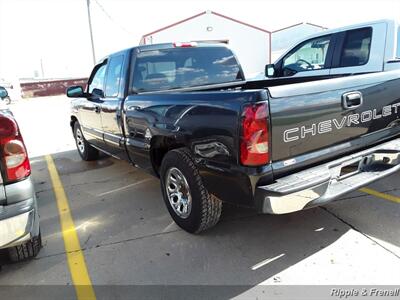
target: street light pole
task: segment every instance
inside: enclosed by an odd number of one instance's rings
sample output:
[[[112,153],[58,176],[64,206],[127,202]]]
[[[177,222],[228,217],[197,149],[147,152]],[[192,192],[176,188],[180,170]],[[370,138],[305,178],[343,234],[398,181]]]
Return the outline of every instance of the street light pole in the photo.
[[[44,73],[43,60],[44,59],[40,58],[41,73],[42,80],[44,77]]]
[[[90,9],[90,0],[87,0],[87,7],[88,17],[89,27],[91,42],[92,54],[93,62],[94,66],[96,63],[95,50],[94,46],[94,42],[92,28],[91,18]]]

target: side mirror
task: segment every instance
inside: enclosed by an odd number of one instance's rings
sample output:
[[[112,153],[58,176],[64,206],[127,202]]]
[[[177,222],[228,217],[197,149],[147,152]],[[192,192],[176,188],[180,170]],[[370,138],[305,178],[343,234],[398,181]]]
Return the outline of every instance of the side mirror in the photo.
[[[269,78],[274,77],[275,71],[275,65],[273,64],[267,64],[265,67],[265,76]]]
[[[2,99],[7,97],[8,96],[8,92],[7,91],[4,87],[0,87],[0,98]]]
[[[92,91],[91,96],[94,98],[104,98],[104,94],[103,90],[95,88]]]
[[[72,86],[67,88],[66,93],[67,97],[75,98],[84,97],[85,95],[82,87],[80,86]]]

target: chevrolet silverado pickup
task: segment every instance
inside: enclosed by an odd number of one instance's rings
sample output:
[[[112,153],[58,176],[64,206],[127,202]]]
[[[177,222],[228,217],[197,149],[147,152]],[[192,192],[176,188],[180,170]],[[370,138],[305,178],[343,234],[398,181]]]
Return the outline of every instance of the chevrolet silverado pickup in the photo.
[[[338,199],[345,194],[400,170],[400,47],[399,26],[393,21],[384,20],[325,31],[302,41],[283,55],[275,64],[266,66],[267,80],[246,81],[237,58],[226,45],[194,42],[144,45],[117,52],[103,59],[94,68],[85,88],[78,86],[67,88],[67,95],[73,98],[70,124],[75,138],[78,151],[83,160],[98,159],[99,150],[117,158],[124,159],[159,176],[163,198],[171,216],[177,224],[188,232],[197,233],[215,225],[220,218],[223,201],[258,209],[262,213],[283,214],[321,205]]]

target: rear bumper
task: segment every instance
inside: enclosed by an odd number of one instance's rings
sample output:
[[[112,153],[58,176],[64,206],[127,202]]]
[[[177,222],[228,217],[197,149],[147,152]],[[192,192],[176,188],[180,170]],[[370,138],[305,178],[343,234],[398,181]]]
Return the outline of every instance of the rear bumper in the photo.
[[[363,151],[296,173],[287,176],[279,179],[272,184],[256,187],[255,199],[262,213],[281,214],[293,212],[308,208],[325,204],[335,200],[345,194],[383,178],[400,170],[400,139],[396,139]]]
[[[13,184],[13,189],[17,190],[19,184],[20,187],[20,193],[21,197],[20,201],[0,206],[0,249],[20,245],[34,237],[39,235],[39,220],[36,199],[33,189],[28,188],[31,192],[28,198],[26,198],[27,190],[26,186],[31,186],[31,179],[28,178],[23,181]],[[16,196],[14,193],[14,201],[17,201]]]

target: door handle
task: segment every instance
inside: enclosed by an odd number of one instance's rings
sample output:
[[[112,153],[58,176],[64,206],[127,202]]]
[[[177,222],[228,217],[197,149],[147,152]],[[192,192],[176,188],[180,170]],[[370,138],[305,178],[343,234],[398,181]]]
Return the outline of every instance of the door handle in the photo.
[[[99,106],[95,106],[95,111],[96,113],[100,113],[101,111],[101,107]]]
[[[361,92],[357,91],[352,91],[354,92],[348,92],[343,94],[342,97],[342,104],[344,109],[354,109],[362,105],[363,101],[363,97]]]

